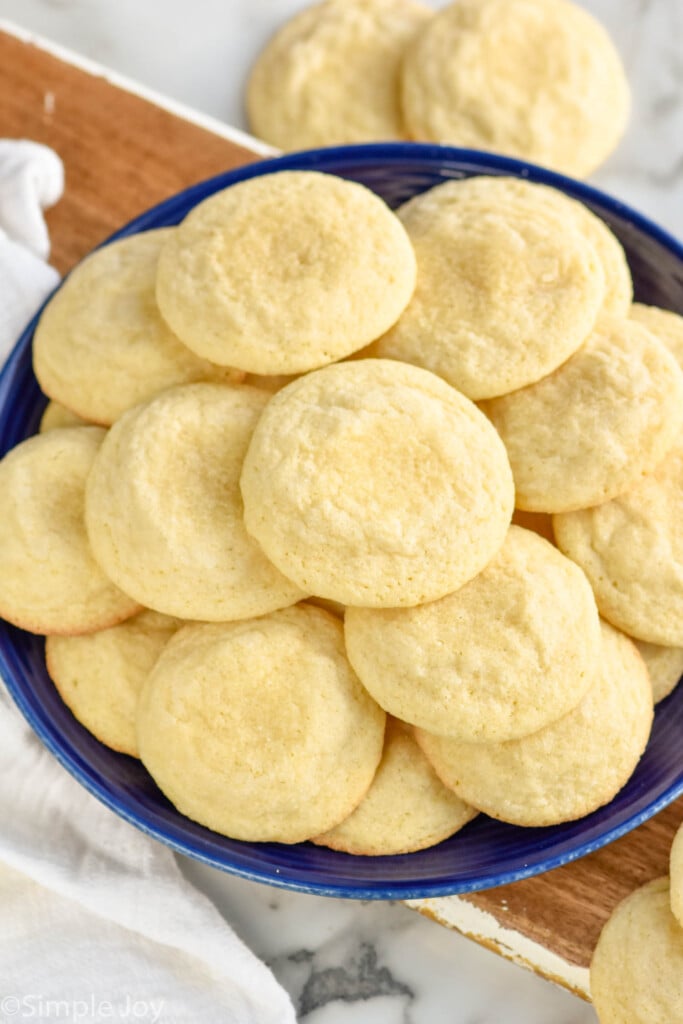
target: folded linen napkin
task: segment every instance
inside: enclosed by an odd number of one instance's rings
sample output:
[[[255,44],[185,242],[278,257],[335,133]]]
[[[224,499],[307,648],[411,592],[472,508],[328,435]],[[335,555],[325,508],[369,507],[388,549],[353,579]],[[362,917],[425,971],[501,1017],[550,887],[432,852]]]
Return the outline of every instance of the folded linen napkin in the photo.
[[[0,140],[0,363],[4,360],[30,316],[59,280],[57,272],[45,262],[49,253],[49,239],[42,210],[56,202],[62,194],[64,179],[62,163],[57,155],[46,147],[28,141]]]
[[[0,1021],[56,1016],[69,1021],[142,1020],[172,1024],[293,1024],[295,1017],[291,1001],[269,970],[240,941],[207,898],[185,881],[172,852],[114,815],[71,778],[32,733],[0,684]],[[44,261],[50,247],[41,209],[58,200],[63,188],[62,164],[51,150],[30,142],[0,140],[0,361],[4,360],[22,328],[59,277]]]

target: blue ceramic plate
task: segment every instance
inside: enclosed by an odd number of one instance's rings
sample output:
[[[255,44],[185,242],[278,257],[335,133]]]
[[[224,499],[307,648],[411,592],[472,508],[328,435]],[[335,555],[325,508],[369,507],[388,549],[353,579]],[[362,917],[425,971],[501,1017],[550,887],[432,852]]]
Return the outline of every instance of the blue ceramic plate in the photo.
[[[371,858],[355,857],[310,845],[253,844],[226,839],[182,817],[162,795],[138,761],[105,748],[75,720],[54,689],[45,669],[43,640],[0,622],[0,669],[20,710],[52,753],[94,795],[129,822],[178,851],[232,873],[282,887],[334,896],[380,899],[436,896],[497,886],[552,869],[603,846],[651,817],[683,792],[683,686],[658,708],[650,744],[631,781],[609,805],[577,822],[540,829],[517,829],[480,816],[459,834],[431,849],[409,855]],[[610,225],[624,245],[633,272],[638,300],[683,312],[683,248],[666,233],[620,203],[584,185],[518,161],[470,151],[420,144],[383,144],[313,151],[258,163],[196,185],[135,219],[114,237],[178,223],[194,205],[212,193],[249,177],[286,169],[319,169],[364,183],[394,206],[443,180],[475,174],[513,175],[552,185],[587,204]],[[0,455],[35,431],[45,402],[31,369],[31,341],[35,322],[24,332],[0,377]]]

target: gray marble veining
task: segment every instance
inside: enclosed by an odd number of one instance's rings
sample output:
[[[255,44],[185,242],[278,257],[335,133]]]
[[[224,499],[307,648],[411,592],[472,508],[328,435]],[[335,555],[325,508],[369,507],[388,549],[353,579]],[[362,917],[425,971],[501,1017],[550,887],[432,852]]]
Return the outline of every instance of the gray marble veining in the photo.
[[[222,875],[198,864],[183,860],[183,870],[219,907],[244,941],[263,957],[292,996],[302,1024],[343,1024],[361,1021],[365,1024],[597,1024],[593,1010],[574,997],[398,904],[334,900],[270,889]]]
[[[410,987],[394,978],[389,968],[378,963],[378,955],[374,945],[363,941],[350,957],[339,965],[315,969],[316,954],[309,950],[301,950],[288,956],[289,963],[305,963],[310,969],[298,997],[299,1014],[302,1019],[331,1002],[340,1001],[348,1003],[363,1002],[385,996],[404,998],[410,1002],[415,996]],[[271,963],[274,969],[278,965]]]

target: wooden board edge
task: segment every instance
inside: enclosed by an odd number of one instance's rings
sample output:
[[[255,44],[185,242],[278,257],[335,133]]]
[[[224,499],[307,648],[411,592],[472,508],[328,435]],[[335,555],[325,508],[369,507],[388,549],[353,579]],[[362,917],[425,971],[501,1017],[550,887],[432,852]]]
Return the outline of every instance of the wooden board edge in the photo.
[[[494,915],[475,906],[464,897],[452,896],[432,899],[403,901],[406,906],[441,925],[456,931],[508,960],[529,970],[541,977],[562,987],[590,1003],[589,969],[573,964],[517,931],[504,927]]]
[[[42,50],[59,60],[95,77],[101,78],[114,87],[134,95],[180,118],[206,130],[262,157],[277,156],[280,151],[246,132],[181,102],[177,101],[103,65],[43,36],[26,29],[11,21],[0,17],[0,31],[22,42]]]

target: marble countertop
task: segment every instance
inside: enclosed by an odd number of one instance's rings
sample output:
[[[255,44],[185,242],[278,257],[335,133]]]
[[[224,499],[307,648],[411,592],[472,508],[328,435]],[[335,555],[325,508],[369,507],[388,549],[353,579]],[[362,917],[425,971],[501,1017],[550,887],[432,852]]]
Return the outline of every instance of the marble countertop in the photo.
[[[212,898],[241,937],[269,963],[294,1000],[300,1019],[308,1024],[487,1024],[595,1024],[595,1013],[584,1003],[399,904],[349,902],[280,891],[226,876],[207,867],[181,858],[186,875]],[[242,91],[247,68],[272,30],[305,3],[299,0],[121,0],[0,0],[0,15],[227,123],[243,128]],[[683,5],[680,0],[584,0],[584,5],[606,24],[623,56],[634,95],[631,127],[619,150],[592,180],[683,238]]]

